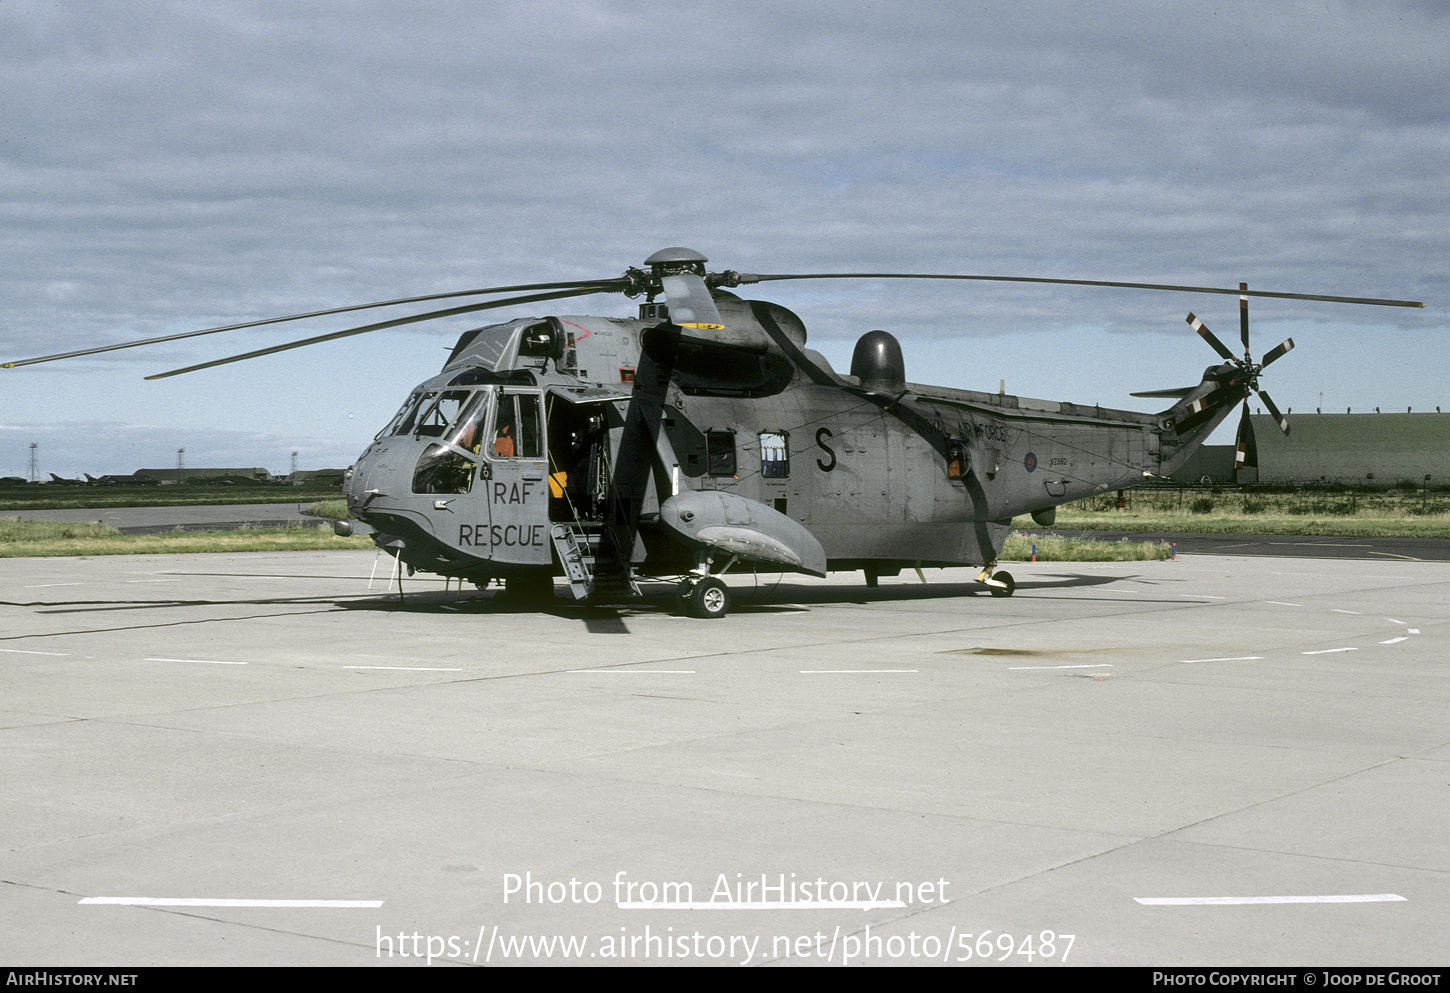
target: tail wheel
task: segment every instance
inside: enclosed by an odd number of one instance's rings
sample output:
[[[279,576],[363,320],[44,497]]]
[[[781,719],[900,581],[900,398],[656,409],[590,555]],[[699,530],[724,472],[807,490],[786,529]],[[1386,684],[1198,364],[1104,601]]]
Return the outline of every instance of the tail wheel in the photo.
[[[1002,586],[990,585],[989,587],[992,597],[1011,597],[1015,590],[1015,582],[1010,573],[998,571],[991,578],[995,581],[1003,584]]]
[[[729,588],[719,579],[712,577],[706,577],[695,583],[687,598],[688,610],[691,615],[698,618],[716,618],[725,616],[729,612],[730,602]]]

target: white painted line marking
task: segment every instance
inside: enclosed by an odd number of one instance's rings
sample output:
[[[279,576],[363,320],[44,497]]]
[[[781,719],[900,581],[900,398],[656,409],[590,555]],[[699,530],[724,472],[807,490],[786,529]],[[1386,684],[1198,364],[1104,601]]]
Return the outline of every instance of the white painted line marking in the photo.
[[[160,579],[156,580],[126,581],[127,584],[140,584],[163,583],[173,583],[180,582],[183,580],[177,579]]]
[[[1296,607],[1302,607],[1303,605],[1293,603],[1274,601],[1264,601],[1267,603],[1277,605],[1282,605]]]
[[[1407,633],[1416,635],[1420,634],[1420,629],[1409,628]]]
[[[868,901],[804,901],[715,901],[693,902],[620,902],[615,905],[618,909],[641,910],[667,909],[672,910],[769,910],[790,909],[829,910],[852,909],[866,910],[879,909],[904,909],[907,905],[901,901],[890,900]]]
[[[1381,641],[1380,644],[1387,645],[1398,643],[1408,640],[1404,635],[1399,637],[1393,638],[1385,641]]]
[[[1264,657],[1254,656],[1247,657],[1214,658],[1210,659],[1181,660],[1183,663],[1188,664],[1203,662],[1243,661],[1244,660],[1260,660]]]
[[[1089,665],[1071,665],[1049,666],[1015,667],[1009,667],[1009,671],[1043,670],[1056,669],[1106,668],[1114,666],[1111,664],[1091,664]]]
[[[1138,898],[1134,900],[1142,905],[1165,906],[1278,904],[1337,903],[1403,902],[1408,899],[1395,894],[1362,894],[1358,895],[1282,896],[1244,897]]]
[[[461,668],[410,667],[396,666],[366,666],[350,665],[342,668],[347,669],[372,670],[428,671],[439,671],[456,672],[465,671]]]
[[[1343,647],[1345,648],[1340,648],[1312,651],[1307,651],[1300,653],[1306,655],[1312,655],[1334,653],[1353,651],[1358,649],[1351,647]]]
[[[585,670],[568,670],[566,671],[577,673],[624,674],[695,674],[696,670],[662,670],[652,669],[634,670],[612,669],[587,669]]]
[[[920,670],[912,669],[844,669],[840,670],[800,670],[800,674],[847,674],[870,673],[916,673]]]
[[[1201,595],[1183,594],[1179,594],[1180,597],[1189,598],[1221,599],[1227,599],[1223,596]]]
[[[247,662],[206,660],[167,658],[146,658],[145,661],[174,662],[182,662],[208,664],[243,665],[249,664]]]
[[[1407,623],[1393,618],[1383,618],[1389,622],[1403,625]]]
[[[0,649],[0,652],[14,653],[19,654],[27,654],[47,656],[67,656],[69,653],[60,653],[26,650]]]
[[[22,588],[37,588],[58,587],[82,585],[80,582],[74,582],[72,583],[58,583],[46,584],[28,585]]]
[[[383,906],[381,900],[234,899],[224,898],[161,898],[139,897],[90,897],[79,900],[78,905],[104,905],[182,907],[313,908],[373,909]]]
[[[1338,608],[1331,608],[1332,612],[1336,612],[1353,615],[1358,615],[1362,616],[1361,612],[1340,609]]]
[[[1304,545],[1316,547],[1363,547],[1363,545],[1354,543],[1337,543],[1315,542],[1289,542],[1271,541],[1266,544],[1277,545]]]

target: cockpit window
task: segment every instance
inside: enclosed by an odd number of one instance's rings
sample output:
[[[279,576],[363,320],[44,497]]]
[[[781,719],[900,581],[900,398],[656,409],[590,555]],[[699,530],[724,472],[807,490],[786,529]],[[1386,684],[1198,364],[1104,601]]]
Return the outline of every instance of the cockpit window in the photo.
[[[412,427],[412,423],[420,404],[426,399],[433,397],[436,394],[417,391],[409,396],[392,420],[373,440],[377,440],[385,436],[410,433]]]
[[[413,493],[468,493],[476,474],[483,437],[482,425],[487,411],[488,391],[477,391],[465,402],[453,423],[441,437],[441,442],[429,445],[417,464],[413,481]]]
[[[487,408],[488,391],[477,391],[465,404],[444,437],[445,442],[457,448],[477,454],[480,450],[482,440],[480,428]]]
[[[426,408],[426,412],[418,419],[414,433],[421,436],[440,437],[455,419],[460,409],[468,399],[472,391],[466,390],[452,390],[444,392]]]

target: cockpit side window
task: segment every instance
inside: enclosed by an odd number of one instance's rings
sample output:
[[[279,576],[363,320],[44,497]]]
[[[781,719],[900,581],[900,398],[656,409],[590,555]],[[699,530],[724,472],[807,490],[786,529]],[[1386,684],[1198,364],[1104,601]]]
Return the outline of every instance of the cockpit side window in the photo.
[[[543,459],[543,424],[540,407],[541,397],[537,394],[522,394],[506,393],[500,397],[495,425],[492,454],[497,457]]]

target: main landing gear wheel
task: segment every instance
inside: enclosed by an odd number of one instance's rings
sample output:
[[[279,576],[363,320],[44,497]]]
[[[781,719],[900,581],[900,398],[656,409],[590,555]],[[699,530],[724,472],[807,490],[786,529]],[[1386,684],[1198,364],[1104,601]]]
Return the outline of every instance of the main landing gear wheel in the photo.
[[[719,579],[712,577],[705,577],[698,580],[686,580],[681,583],[677,591],[677,599],[684,613],[691,616],[704,619],[723,617],[728,613],[730,605],[730,589]]]
[[[989,585],[990,594],[995,597],[1011,597],[1015,590],[1015,582],[1010,573],[999,571],[993,574],[991,578],[995,581],[1005,584],[1001,586]]]

